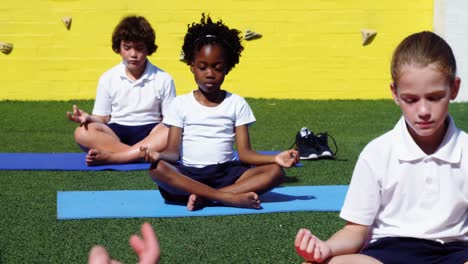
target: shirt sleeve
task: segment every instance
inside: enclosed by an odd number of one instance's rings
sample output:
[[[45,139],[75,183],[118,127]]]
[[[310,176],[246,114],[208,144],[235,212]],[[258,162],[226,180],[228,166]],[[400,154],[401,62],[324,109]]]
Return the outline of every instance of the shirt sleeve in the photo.
[[[175,87],[173,79],[171,78],[170,80],[166,81],[164,86],[162,97],[161,95],[162,100],[161,109],[161,113],[163,117],[167,115],[168,111],[170,110],[170,106],[176,95]]]
[[[244,98],[240,97],[240,98],[236,113],[236,117],[235,126],[248,125],[249,125],[253,124],[256,120],[254,115],[249,105]]]
[[[362,156],[364,156],[362,152],[356,164],[345,200],[342,209],[340,213],[340,217],[348,221],[362,225],[371,226],[380,208],[380,187],[375,175],[376,172],[372,168],[367,160]]]
[[[172,100],[172,101],[167,112],[167,115],[165,115],[163,120],[163,124],[167,126],[174,126],[178,127],[183,128],[184,118],[184,114],[185,112],[181,106],[184,104],[181,101],[181,97],[177,97]]]
[[[111,115],[112,109],[112,97],[111,97],[109,92],[110,88],[110,80],[104,75],[99,79],[93,111],[92,112],[94,115],[105,116]]]

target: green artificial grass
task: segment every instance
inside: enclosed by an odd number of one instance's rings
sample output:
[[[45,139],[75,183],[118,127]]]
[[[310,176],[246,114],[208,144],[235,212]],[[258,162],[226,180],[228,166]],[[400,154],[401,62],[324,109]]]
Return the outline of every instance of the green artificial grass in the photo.
[[[133,219],[107,219],[56,221],[56,191],[94,190],[154,189],[155,185],[144,171],[121,172],[111,171],[92,172],[42,171],[0,171],[0,263],[85,263],[91,245],[101,244],[107,247],[113,257],[127,263],[136,263],[136,257],[128,245],[128,236],[137,232],[144,221],[150,222],[158,234],[162,250],[162,263],[298,263],[302,260],[295,254],[293,243],[297,230],[302,227],[310,228],[318,237],[327,238],[344,224],[336,212],[304,212],[208,217]],[[283,150],[289,148],[294,141],[296,132],[304,126],[317,133],[326,131],[335,138],[339,147],[338,160],[303,161],[304,167],[287,169],[288,185],[311,185],[348,184],[357,158],[363,147],[372,139],[391,129],[400,117],[400,111],[391,100],[335,100],[325,101],[253,99],[247,98],[258,120],[250,129],[252,145],[256,150]],[[80,152],[73,140],[74,124],[67,121],[65,113],[75,104],[90,112],[93,101],[42,102],[4,101],[0,103],[0,152]],[[460,128],[468,131],[468,103],[451,104],[451,112]]]

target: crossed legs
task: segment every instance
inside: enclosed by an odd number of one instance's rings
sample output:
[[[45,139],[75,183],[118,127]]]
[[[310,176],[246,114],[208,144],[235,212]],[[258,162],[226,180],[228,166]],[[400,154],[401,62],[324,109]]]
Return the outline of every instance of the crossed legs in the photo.
[[[207,185],[192,179],[182,174],[172,165],[164,161],[159,161],[157,165],[151,167],[149,172],[151,177],[155,180],[190,194],[187,206],[187,210],[195,210],[204,206],[206,202],[215,201],[229,206],[249,208],[260,208],[260,202],[258,194],[264,192],[281,183],[284,173],[281,167],[275,164],[264,165],[252,168],[243,173],[239,179],[234,184],[218,189],[213,188]]]
[[[148,136],[136,144],[132,146],[122,143],[118,137],[107,125],[99,123],[91,123],[78,127],[75,131],[75,141],[82,146],[89,149],[86,158],[87,165],[95,165],[113,163],[126,163],[136,161],[139,159],[140,146],[146,146],[150,149],[156,151],[161,151],[166,148],[167,143],[168,129],[161,123],[154,127]]]

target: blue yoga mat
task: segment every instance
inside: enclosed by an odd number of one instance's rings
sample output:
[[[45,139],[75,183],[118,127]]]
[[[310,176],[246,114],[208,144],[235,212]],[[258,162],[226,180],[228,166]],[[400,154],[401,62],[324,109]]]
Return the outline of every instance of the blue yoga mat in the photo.
[[[111,170],[122,171],[143,170],[147,170],[149,167],[149,163],[138,163],[91,166],[87,166],[85,161],[86,153],[0,153],[0,170],[48,170],[71,171],[92,171]],[[277,151],[259,151],[259,153],[268,154],[273,154],[280,153]],[[303,166],[300,163],[295,166]]]
[[[220,206],[210,206],[197,211],[188,211],[184,205],[167,204],[157,190],[129,190],[107,191],[57,191],[57,216],[58,220],[108,218],[134,218],[167,217],[212,216],[269,213],[282,212],[307,211],[337,211],[341,210],[348,185],[330,185],[328,186],[300,186],[278,187],[260,196],[262,209],[250,209]]]
[[[121,171],[142,170],[146,170],[150,167],[148,163],[119,164],[112,165],[87,166],[85,161],[86,153],[0,153],[0,170],[48,170],[71,171],[90,171],[113,170]]]

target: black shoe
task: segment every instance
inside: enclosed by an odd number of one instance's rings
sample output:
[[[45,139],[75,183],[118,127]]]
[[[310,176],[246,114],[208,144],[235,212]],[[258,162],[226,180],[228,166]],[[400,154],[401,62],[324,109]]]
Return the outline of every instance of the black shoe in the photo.
[[[317,144],[318,153],[318,157],[321,158],[331,158],[331,159],[335,158],[338,148],[336,144],[336,142],[333,137],[332,137],[326,132],[322,133],[320,133],[315,135],[315,140]],[[335,152],[333,152],[330,148],[328,144],[328,137],[330,137],[333,141],[335,148]]]
[[[311,160],[318,159],[319,157],[319,152],[318,147],[319,147],[315,139],[315,137],[314,133],[309,130],[308,128],[304,127],[296,134],[296,140],[294,144],[290,147],[296,145],[296,149],[298,150],[299,154],[301,160]]]

